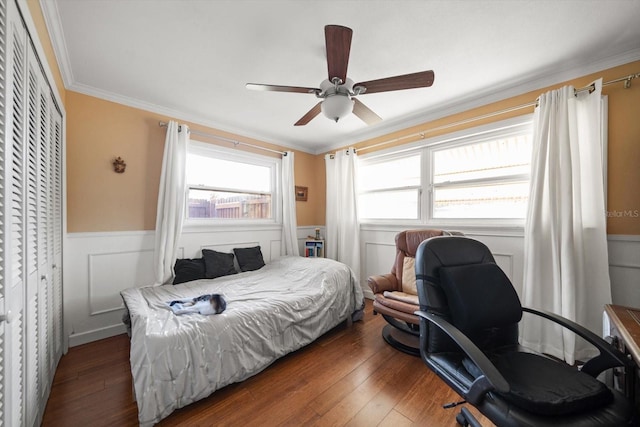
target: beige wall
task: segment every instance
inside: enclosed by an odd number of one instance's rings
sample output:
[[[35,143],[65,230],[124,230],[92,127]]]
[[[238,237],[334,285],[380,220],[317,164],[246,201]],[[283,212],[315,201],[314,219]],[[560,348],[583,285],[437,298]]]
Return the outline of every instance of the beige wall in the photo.
[[[640,235],[640,218],[635,217],[635,213],[640,211],[640,192],[637,188],[640,184],[640,80],[633,80],[631,89],[624,89],[622,83],[607,86],[603,88],[603,94],[609,95],[608,144],[608,194],[607,209],[610,214],[607,221],[607,234]],[[426,138],[456,131],[532,112],[533,108],[513,112],[496,117],[434,132],[428,130],[475,117],[529,103],[535,100],[538,95],[548,90],[571,83],[576,88],[585,86],[601,76],[606,81],[640,72],[640,61],[637,61],[550,87],[544,88],[438,120],[416,126],[378,138],[363,141],[354,146],[361,148],[424,131]],[[405,138],[396,143],[386,145],[363,152],[367,153],[415,141],[417,138]]]
[[[323,225],[325,222],[325,175],[324,160],[321,156],[317,156],[302,152],[296,152],[295,157],[295,179],[296,185],[308,187],[308,202],[296,201],[297,220],[299,226],[318,225]]]
[[[609,95],[608,160],[608,212],[635,212],[640,211],[640,146],[640,80],[636,79],[632,84],[632,88],[626,90],[621,83],[606,87],[604,93]],[[610,216],[607,221],[608,234],[614,234],[640,235],[640,218],[631,216]],[[607,78],[611,79],[630,74],[640,72],[640,60],[607,74]]]
[[[152,230],[155,226],[155,211],[165,131],[157,125],[158,121],[169,119],[160,115],[68,91],[67,97],[67,206],[68,232],[143,230]],[[640,88],[624,89],[622,83],[605,87],[604,93],[609,95],[608,212],[640,212],[640,192],[634,190],[640,180]],[[297,202],[298,225],[322,225],[325,221],[325,168],[323,155],[316,156],[296,151],[295,184],[308,187],[308,202]],[[520,111],[430,134],[429,129],[533,101],[542,92],[551,88],[545,88],[506,100],[357,144],[359,148],[425,130],[427,137],[518,115]],[[608,218],[608,234],[640,235],[640,218],[614,214]],[[568,82],[578,87],[586,85],[599,76],[603,76],[605,81],[640,71],[640,61]],[[191,124],[193,128],[277,149],[283,148]],[[127,162],[127,173],[118,175],[112,171],[111,161],[119,155]],[[400,143],[412,142],[409,138]],[[392,144],[380,148],[389,148]]]
[[[36,29],[67,112],[67,214],[68,232],[138,230],[152,230],[155,226],[155,214],[163,144],[165,131],[157,126],[157,122],[168,118],[159,115],[65,90],[38,1],[26,0]],[[635,80],[631,89],[624,89],[622,83],[604,87],[603,93],[609,95],[608,158],[608,210],[611,214],[607,220],[608,234],[640,235],[640,219],[623,213],[640,211],[640,192],[636,187],[640,182],[640,81]],[[325,221],[325,168],[323,155],[316,156],[296,151],[295,184],[308,187],[308,202],[297,202],[298,225],[322,225]],[[429,137],[523,114],[520,111],[438,132],[428,132],[432,128],[531,102],[548,87],[448,117],[356,144],[360,148],[424,130]],[[632,63],[563,83],[581,87],[602,76],[605,81],[640,72],[640,60]],[[283,148],[261,142],[190,124],[193,128],[277,149]],[[122,156],[128,164],[126,174],[117,174],[112,171],[111,163],[116,156]],[[400,143],[413,142],[409,138]]]
[[[27,0],[27,4],[38,34],[32,35],[39,38],[57,88],[67,112],[66,120],[67,126],[67,228],[69,232],[150,230],[155,228],[156,205],[165,131],[157,125],[159,120],[168,121],[166,117],[66,90],[38,0]],[[295,184],[308,187],[308,201],[296,203],[298,225],[303,226],[324,224],[324,160],[307,153],[296,151],[295,172]],[[249,139],[189,123],[191,128],[280,150],[284,148]],[[118,155],[128,163],[125,174],[114,174],[111,163]]]
[[[167,118],[151,115],[142,111],[73,92],[67,91],[67,227],[69,232],[143,230],[154,230],[158,188],[163,150],[164,130],[158,126],[158,121]],[[126,173],[120,174],[113,172],[112,161],[119,156],[127,163]]]
[[[155,226],[157,196],[166,130],[158,126],[158,121],[169,121],[168,117],[96,98],[67,90],[67,228],[69,232],[153,230]],[[324,182],[320,186],[319,181],[324,181],[324,170],[322,174],[315,173],[318,163],[317,156],[295,150],[295,183],[309,188],[308,202],[297,202],[299,226],[324,224]],[[186,123],[193,129],[279,150],[285,148],[193,124]],[[113,172],[112,161],[119,156],[127,163],[126,173],[120,174]],[[199,138],[207,142],[229,147],[229,143]],[[257,151],[250,148],[246,151]]]

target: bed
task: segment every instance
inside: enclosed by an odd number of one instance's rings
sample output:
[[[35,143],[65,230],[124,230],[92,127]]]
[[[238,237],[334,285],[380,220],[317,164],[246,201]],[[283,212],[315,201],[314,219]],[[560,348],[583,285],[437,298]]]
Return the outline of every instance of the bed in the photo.
[[[216,390],[259,373],[277,359],[308,344],[343,321],[357,320],[361,315],[364,304],[363,293],[351,270],[344,264],[325,258],[280,257],[260,269],[213,279],[202,279],[180,284],[126,289],[121,293],[130,317],[131,329],[131,348],[130,359],[140,426],[150,426],[160,421],[176,409],[208,396]],[[220,314],[205,316],[199,314],[176,316],[167,306],[166,301],[212,293],[222,294],[227,302],[226,310]]]

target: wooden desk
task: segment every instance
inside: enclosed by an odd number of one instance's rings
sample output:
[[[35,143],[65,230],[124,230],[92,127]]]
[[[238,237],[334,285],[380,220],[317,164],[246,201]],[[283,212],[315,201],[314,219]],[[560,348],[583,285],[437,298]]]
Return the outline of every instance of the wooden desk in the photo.
[[[640,407],[640,393],[638,389],[640,382],[638,378],[640,362],[640,309],[616,305],[606,304],[605,309],[610,321],[610,329],[609,334],[613,340],[612,344],[620,350],[634,360],[636,367],[625,371],[620,368],[614,368],[614,386],[622,391],[636,403],[636,407]]]
[[[620,334],[619,338],[624,341],[625,349],[632,357],[637,365],[640,365],[640,309],[616,305],[606,304],[605,310],[609,317],[612,324]]]

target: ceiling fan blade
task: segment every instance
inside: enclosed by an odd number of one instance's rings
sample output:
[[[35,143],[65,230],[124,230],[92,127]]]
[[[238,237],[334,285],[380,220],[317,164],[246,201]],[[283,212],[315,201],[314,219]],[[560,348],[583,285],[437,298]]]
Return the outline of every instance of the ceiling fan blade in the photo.
[[[380,117],[365,105],[356,98],[351,98],[355,101],[354,104],[353,113],[364,122],[368,125],[372,125],[381,121],[383,119]]]
[[[381,92],[392,91],[425,87],[430,87],[434,81],[434,72],[431,70],[403,75],[357,83],[354,85],[354,89],[359,86],[366,88],[366,91],[362,92],[362,94],[367,94]]]
[[[352,30],[347,27],[336,25],[327,25],[325,28],[325,36],[328,72],[328,78],[331,83],[334,77],[341,79],[341,83],[346,82],[347,71],[349,58],[352,35]]]
[[[318,115],[320,114],[322,101],[318,103],[301,118],[293,125],[295,126],[301,126],[305,125]]]
[[[299,93],[319,93],[322,91],[318,88],[298,87],[289,86],[271,85],[263,84],[247,83],[246,86],[247,89],[262,91],[292,92]]]

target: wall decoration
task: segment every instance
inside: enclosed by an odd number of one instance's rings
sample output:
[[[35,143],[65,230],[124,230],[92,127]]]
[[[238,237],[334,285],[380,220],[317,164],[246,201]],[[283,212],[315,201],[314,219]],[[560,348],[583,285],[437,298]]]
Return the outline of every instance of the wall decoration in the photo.
[[[114,171],[117,173],[123,173],[125,172],[126,164],[124,160],[120,157],[117,157],[113,162]]]
[[[300,186],[295,186],[295,195],[296,201],[307,201],[308,191],[308,187]]]

